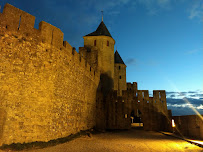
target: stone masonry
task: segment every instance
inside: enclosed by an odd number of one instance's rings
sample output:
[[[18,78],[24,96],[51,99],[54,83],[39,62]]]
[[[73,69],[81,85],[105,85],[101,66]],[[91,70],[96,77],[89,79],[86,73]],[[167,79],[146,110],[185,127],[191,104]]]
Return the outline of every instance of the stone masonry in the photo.
[[[76,133],[81,130],[85,130],[95,126],[95,122],[96,92],[99,81],[99,73],[94,70],[66,41],[63,41],[63,33],[57,28],[45,22],[41,22],[38,29],[34,29],[34,17],[6,3],[2,14],[0,14],[0,80],[0,126],[0,144],[6,144],[39,141],[47,141],[58,138],[67,136]],[[19,26],[20,18],[21,21]]]
[[[137,83],[126,83],[126,66],[119,54],[114,56],[114,47],[115,41],[110,34],[103,21],[101,23],[96,31],[84,36],[84,46],[79,48],[79,53],[67,42],[63,40],[63,34],[60,29],[49,24],[44,21],[40,22],[38,30],[34,28],[35,17],[7,3],[0,15],[0,146],[4,144],[21,143],[26,143],[38,141],[47,141],[68,136],[77,132],[95,127],[99,130],[112,129],[129,129],[131,125],[131,113],[139,110],[144,126],[144,130],[169,130],[171,115],[167,110],[166,101],[166,95],[164,90],[154,90],[153,97],[149,97],[148,90],[137,90]]]

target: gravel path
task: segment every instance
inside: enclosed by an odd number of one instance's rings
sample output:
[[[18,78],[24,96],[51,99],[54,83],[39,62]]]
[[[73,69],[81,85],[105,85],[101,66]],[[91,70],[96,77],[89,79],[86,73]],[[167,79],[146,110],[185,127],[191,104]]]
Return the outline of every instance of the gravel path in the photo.
[[[49,147],[42,149],[28,150],[20,151],[23,152],[182,152],[203,152],[203,149],[197,146],[191,144],[182,140],[178,139],[155,132],[132,129],[131,130],[121,131],[107,132],[105,133],[95,134],[90,137],[86,136],[81,137],[66,143],[57,145],[58,146]]]

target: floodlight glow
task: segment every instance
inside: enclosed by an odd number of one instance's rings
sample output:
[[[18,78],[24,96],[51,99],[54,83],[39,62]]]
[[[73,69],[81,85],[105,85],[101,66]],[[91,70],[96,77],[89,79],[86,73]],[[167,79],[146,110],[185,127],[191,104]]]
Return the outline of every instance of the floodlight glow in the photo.
[[[172,120],[172,127],[175,127],[176,126],[173,118]]]

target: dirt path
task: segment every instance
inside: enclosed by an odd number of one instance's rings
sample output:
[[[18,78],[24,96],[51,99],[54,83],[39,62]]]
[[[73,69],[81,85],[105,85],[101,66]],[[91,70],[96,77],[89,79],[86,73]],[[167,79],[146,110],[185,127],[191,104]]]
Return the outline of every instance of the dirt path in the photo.
[[[63,144],[59,144],[59,145],[42,149],[28,150],[20,151],[23,152],[182,152],[203,152],[203,149],[197,146],[191,144],[182,140],[167,136],[160,134],[162,133],[152,132],[148,132],[141,130],[130,129],[132,130],[124,131],[109,132],[98,134],[92,135],[92,137],[84,136]]]

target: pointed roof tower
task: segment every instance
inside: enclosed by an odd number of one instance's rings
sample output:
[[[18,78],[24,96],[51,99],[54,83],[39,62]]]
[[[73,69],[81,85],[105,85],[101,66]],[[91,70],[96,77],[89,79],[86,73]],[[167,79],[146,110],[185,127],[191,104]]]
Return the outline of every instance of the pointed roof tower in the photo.
[[[112,38],[112,37],[107,28],[103,21],[101,21],[101,22],[97,29],[95,29],[97,30],[85,36],[108,36]]]
[[[116,51],[114,55],[114,59],[115,63],[124,64],[125,66],[125,64],[122,59],[117,50]]]

